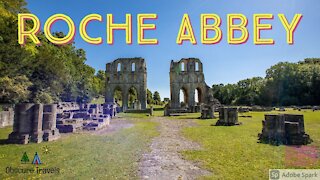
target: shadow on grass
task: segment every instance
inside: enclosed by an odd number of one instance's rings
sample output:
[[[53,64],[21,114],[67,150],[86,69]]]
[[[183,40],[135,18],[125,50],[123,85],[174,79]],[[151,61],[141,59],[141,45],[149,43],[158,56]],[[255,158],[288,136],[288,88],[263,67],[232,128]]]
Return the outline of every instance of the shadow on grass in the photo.
[[[0,146],[1,146],[5,145],[10,144],[7,139],[0,139]]]

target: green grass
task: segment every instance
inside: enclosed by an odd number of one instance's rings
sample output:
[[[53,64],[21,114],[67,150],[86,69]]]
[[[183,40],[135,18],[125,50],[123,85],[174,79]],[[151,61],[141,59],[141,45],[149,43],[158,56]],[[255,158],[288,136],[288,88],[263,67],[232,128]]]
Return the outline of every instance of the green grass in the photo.
[[[112,135],[104,135],[72,134],[57,141],[51,142],[46,142],[39,144],[17,145],[1,145],[0,148],[0,179],[5,179],[10,177],[13,179],[31,178],[52,179],[79,179],[138,179],[138,162],[143,152],[147,150],[151,139],[157,135],[156,127],[156,123],[136,119],[133,121],[135,126],[131,128],[123,130]],[[60,173],[52,175],[36,175],[34,174],[27,176],[23,174],[9,175],[5,173],[5,168],[8,166],[24,168],[34,168],[35,166],[31,164],[21,164],[20,159],[25,151],[28,155],[31,162],[35,152],[38,152],[43,164],[39,167],[56,167],[60,168]],[[0,139],[6,139],[11,130],[10,128],[0,129]],[[45,146],[49,147],[50,153],[46,154],[42,151]]]
[[[91,102],[89,103],[94,104],[103,104],[105,102],[105,98],[103,96],[99,96],[99,98],[93,98]]]
[[[26,176],[23,174],[14,175],[11,179],[35,178],[48,179],[73,179],[77,176],[77,179],[139,179],[138,174],[138,163],[142,153],[147,150],[152,138],[158,135],[156,128],[157,124],[150,121],[151,117],[146,114],[120,113],[119,116],[124,117],[134,123],[134,127],[120,131],[112,135],[94,135],[77,133],[64,137],[57,141],[38,144],[18,145],[0,145],[0,179],[5,179],[12,176],[5,173],[5,168],[8,166],[24,168],[29,167],[33,168],[36,166],[29,164],[21,164],[20,160],[24,152],[28,154],[30,161],[32,161],[34,153],[38,152],[43,163],[40,167],[56,167],[60,168],[60,174],[50,175],[32,175]],[[287,166],[285,160],[285,150],[286,146],[274,146],[266,144],[257,143],[257,134],[261,132],[262,126],[261,122],[264,118],[264,114],[269,113],[281,113],[277,111],[272,112],[256,112],[242,113],[245,115],[251,115],[253,118],[239,118],[239,121],[243,123],[241,126],[225,127],[219,126],[212,126],[218,119],[203,120],[197,119],[201,113],[187,113],[181,116],[167,117],[173,120],[180,121],[184,119],[192,119],[199,125],[182,129],[183,135],[190,139],[200,143],[202,146],[202,150],[192,151],[183,151],[182,153],[185,158],[199,163],[200,166],[213,172],[212,176],[204,177],[206,179],[268,179],[268,169],[279,168],[300,168],[302,167]],[[320,112],[304,111],[296,111],[290,110],[283,113],[304,114],[306,133],[309,134],[314,141],[311,145],[320,148]],[[0,141],[7,138],[12,128],[0,129]],[[43,149],[46,145],[50,149],[50,154],[44,154]],[[312,165],[303,168],[320,168],[319,162],[317,165]],[[163,111],[155,111],[155,116],[163,116]]]
[[[195,120],[200,125],[183,129],[183,133],[186,137],[198,142],[202,145],[203,149],[199,151],[186,151],[182,152],[185,158],[198,162],[205,168],[213,172],[213,175],[209,177],[205,177],[205,179],[268,179],[268,169],[287,168],[302,168],[293,166],[289,167],[285,165],[285,146],[274,146],[266,144],[257,143],[257,135],[261,132],[262,126],[261,122],[264,118],[265,112],[252,112],[243,114],[254,116],[251,118],[239,118],[239,121],[243,123],[243,125],[230,127],[216,126],[210,126],[211,124],[215,124],[216,120]],[[311,145],[320,148],[320,112],[304,111],[299,112],[290,110],[283,113],[287,113],[304,114],[306,133],[309,134],[314,141]],[[199,114],[192,114],[183,118],[195,118],[195,116],[199,116]],[[304,167],[307,168],[320,168],[320,162],[317,166]],[[271,113],[280,113],[275,111]]]

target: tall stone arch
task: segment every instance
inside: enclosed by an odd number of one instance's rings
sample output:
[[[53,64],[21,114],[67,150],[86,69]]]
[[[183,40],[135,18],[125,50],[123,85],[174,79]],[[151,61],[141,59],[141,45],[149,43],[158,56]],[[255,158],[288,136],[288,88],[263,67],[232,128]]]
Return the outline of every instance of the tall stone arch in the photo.
[[[201,97],[198,101],[202,103],[207,103],[208,99],[207,97],[209,92],[210,87],[206,85],[203,70],[203,66],[200,60],[196,58],[186,58],[176,62],[172,60],[170,67],[170,85],[171,101],[170,105],[171,109],[181,109],[179,93],[180,95],[180,89],[183,88],[187,91],[188,95],[186,96],[188,97],[187,106],[191,109],[196,105],[195,100],[195,90],[197,89],[201,92]]]
[[[114,96],[114,92],[116,88],[120,87],[122,91],[122,99],[123,109],[125,112],[128,108],[128,95],[130,87],[135,87],[137,91],[138,96],[138,100],[141,104],[141,109],[147,109],[147,73],[145,60],[142,58],[119,58],[110,63],[106,63],[106,86],[105,103],[114,103],[115,101]]]

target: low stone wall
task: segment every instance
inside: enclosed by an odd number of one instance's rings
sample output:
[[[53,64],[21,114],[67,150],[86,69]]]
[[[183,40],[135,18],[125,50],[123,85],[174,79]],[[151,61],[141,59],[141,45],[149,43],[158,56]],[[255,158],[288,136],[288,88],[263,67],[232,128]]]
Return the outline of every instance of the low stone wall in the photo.
[[[7,126],[11,126],[13,125],[14,117],[14,112],[12,108],[9,108],[8,111],[1,111],[0,114],[0,128],[3,128]]]

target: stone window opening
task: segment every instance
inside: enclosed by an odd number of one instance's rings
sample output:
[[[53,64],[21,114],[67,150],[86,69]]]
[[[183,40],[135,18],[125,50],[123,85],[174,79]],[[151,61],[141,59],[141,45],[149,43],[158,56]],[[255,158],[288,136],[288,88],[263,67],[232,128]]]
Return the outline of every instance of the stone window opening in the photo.
[[[117,66],[117,72],[120,72],[121,70],[121,63],[118,63]]]
[[[181,71],[186,71],[185,64],[183,61],[180,65],[181,65]]]
[[[196,62],[195,65],[195,71],[199,71],[199,62]]]
[[[132,63],[131,71],[134,72],[136,71],[136,64],[134,63]]]

